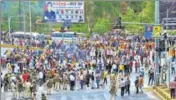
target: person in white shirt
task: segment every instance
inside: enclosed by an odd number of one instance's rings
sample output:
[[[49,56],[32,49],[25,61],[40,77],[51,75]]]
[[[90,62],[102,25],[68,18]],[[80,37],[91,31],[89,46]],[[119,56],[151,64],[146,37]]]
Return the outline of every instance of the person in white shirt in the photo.
[[[74,73],[70,74],[70,78],[69,76],[70,80],[70,90],[74,91],[72,90],[74,90],[75,82],[75,78],[73,74]]]
[[[83,89],[84,81],[84,74],[81,72],[79,77],[81,89]]]
[[[117,70],[117,66],[118,65],[114,64],[112,66],[111,72],[116,71]]]
[[[20,69],[20,68],[17,64],[13,65],[15,66],[14,71],[14,73],[18,73]]]
[[[42,71],[40,71],[39,74],[39,79],[40,87],[43,83],[43,76],[44,76]]]
[[[120,82],[121,94],[122,98],[124,95],[125,87],[126,83],[125,85],[126,81],[122,78]]]

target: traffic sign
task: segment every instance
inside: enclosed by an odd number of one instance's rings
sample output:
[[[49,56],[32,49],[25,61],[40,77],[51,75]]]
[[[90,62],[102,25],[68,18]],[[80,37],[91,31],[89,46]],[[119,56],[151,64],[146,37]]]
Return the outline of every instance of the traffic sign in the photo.
[[[144,36],[146,39],[150,39],[152,37],[152,33],[153,29],[152,25],[146,25],[145,27]]]
[[[153,36],[156,37],[160,36],[161,30],[161,26],[154,26],[153,29]]]

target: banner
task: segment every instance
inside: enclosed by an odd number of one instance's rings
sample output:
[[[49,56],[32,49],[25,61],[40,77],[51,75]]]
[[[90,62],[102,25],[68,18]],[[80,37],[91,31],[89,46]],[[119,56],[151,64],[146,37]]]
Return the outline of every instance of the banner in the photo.
[[[153,29],[153,36],[155,37],[159,37],[161,32],[161,27],[159,26],[154,26]]]
[[[52,22],[50,21],[55,22],[64,22],[66,20],[70,20],[72,24],[73,23],[83,23],[85,22],[84,13],[84,1],[46,1],[44,5],[44,14],[43,21],[45,22],[49,22],[47,21]]]

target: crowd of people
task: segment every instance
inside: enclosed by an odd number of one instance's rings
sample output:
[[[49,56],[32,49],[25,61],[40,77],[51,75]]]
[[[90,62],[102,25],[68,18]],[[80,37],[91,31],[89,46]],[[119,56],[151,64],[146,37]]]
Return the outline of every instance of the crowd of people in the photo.
[[[36,100],[36,95],[38,88],[44,86],[47,90],[47,94],[51,96],[53,89],[58,91],[69,90],[74,91],[79,90],[83,90],[88,88],[92,89],[96,89],[105,88],[109,82],[110,84],[110,89],[111,99],[113,99],[117,92],[118,88],[122,89],[121,90],[121,97],[126,93],[130,94],[130,87],[133,82],[131,82],[130,75],[133,72],[139,74],[134,82],[136,89],[136,93],[138,94],[140,89],[143,94],[143,88],[144,82],[143,80],[145,73],[148,73],[149,78],[149,85],[153,85],[155,75],[154,70],[155,48],[153,40],[146,41],[145,39],[133,36],[124,36],[109,35],[105,36],[95,36],[78,43],[78,42],[69,45],[64,43],[48,43],[46,48],[42,50],[30,50],[29,48],[8,50],[4,53],[4,57],[1,58],[3,69],[8,71],[1,73],[1,80],[2,82],[1,87],[3,87],[4,92],[11,91],[13,95],[13,98],[32,98],[29,100]],[[41,98],[46,98],[45,94],[43,93]],[[63,52],[63,54],[60,53]]]

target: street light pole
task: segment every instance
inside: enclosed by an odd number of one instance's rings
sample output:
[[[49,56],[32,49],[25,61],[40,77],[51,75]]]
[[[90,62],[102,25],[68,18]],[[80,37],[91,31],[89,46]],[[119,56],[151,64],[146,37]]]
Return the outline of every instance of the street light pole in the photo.
[[[166,36],[165,43],[165,56],[166,66],[168,73],[167,74],[168,78],[167,81],[168,79],[167,84],[169,88],[170,78],[170,64],[166,61],[168,61],[167,56],[167,51],[168,45],[167,41],[168,41],[167,33],[164,34],[166,35],[165,38]],[[166,33],[168,29],[168,20],[169,14],[169,10],[167,8],[166,18],[167,16],[166,25]],[[168,66],[168,64],[169,64],[169,65]]]
[[[31,1],[29,1],[29,15],[30,23],[29,21],[30,25],[30,30],[31,40],[30,41],[32,46],[32,39],[33,41],[31,29],[32,28],[31,17]]]
[[[159,68],[159,63],[158,58],[159,60],[158,56],[158,52],[155,50],[155,81],[155,85],[159,85],[160,81]],[[159,0],[155,0],[155,25],[159,25]],[[158,40],[159,39],[155,38],[155,48],[156,50],[156,48],[158,44]]]
[[[11,25],[11,19],[15,17],[23,17],[24,23],[23,21],[24,25],[24,32],[25,34],[25,30],[26,24],[25,26],[26,20],[25,19],[25,15],[19,15],[17,16],[9,16],[8,19],[8,25],[9,31],[10,33]]]
[[[32,25],[31,20],[31,4],[29,0],[29,12],[30,24],[30,32],[31,34],[31,29]]]
[[[25,15],[23,15],[24,25],[24,34],[25,32],[26,26],[25,23],[26,25]]]
[[[8,22],[9,34],[10,32],[10,27],[11,29],[10,25],[11,17],[8,17]]]

